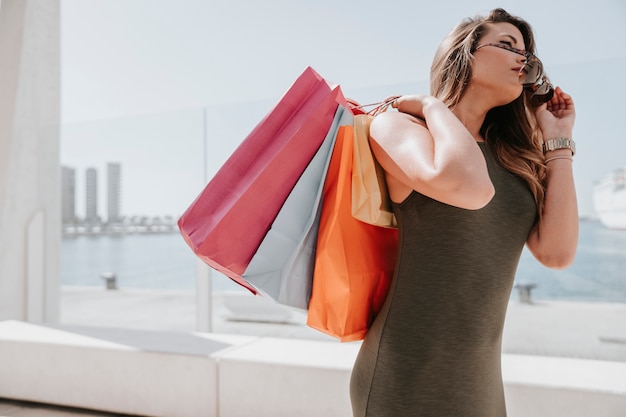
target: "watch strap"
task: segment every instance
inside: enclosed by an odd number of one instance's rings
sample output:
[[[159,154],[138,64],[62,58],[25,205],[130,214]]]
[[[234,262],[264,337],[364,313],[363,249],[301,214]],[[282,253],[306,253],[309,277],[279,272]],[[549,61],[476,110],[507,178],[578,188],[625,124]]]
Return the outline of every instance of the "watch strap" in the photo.
[[[556,139],[551,139],[544,141],[543,146],[543,153],[559,149],[570,149],[572,153],[572,156],[575,155],[576,150],[575,141],[569,138],[554,138]]]

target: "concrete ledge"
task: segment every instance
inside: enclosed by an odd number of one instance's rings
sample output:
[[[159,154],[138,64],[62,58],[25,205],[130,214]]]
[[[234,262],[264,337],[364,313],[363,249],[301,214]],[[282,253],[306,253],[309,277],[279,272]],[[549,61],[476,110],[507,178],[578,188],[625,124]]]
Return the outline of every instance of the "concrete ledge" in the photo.
[[[282,417],[303,416],[322,416],[326,417],[343,416],[352,416],[349,394],[349,381],[352,367],[361,344],[356,343],[344,344],[330,342],[269,338],[262,338],[249,344],[222,354],[219,363],[220,416],[237,417],[264,416]]]
[[[171,417],[217,416],[217,361],[215,357],[218,353],[250,342],[254,337],[191,334],[187,333],[134,331],[110,329],[82,328],[57,328],[14,321],[0,322],[0,397],[28,401],[106,411],[128,415]]]
[[[0,322],[0,397],[107,411],[129,415],[190,417],[281,416],[351,416],[348,387],[350,375],[360,344],[276,338],[63,326],[55,327],[12,321]],[[619,417],[626,408],[626,363],[504,354],[502,364],[509,417],[569,416]]]
[[[502,367],[507,401],[507,409],[509,417],[550,417],[557,416],[580,417],[597,416],[616,417],[625,415],[626,405],[626,363],[565,358],[518,355],[503,355]]]

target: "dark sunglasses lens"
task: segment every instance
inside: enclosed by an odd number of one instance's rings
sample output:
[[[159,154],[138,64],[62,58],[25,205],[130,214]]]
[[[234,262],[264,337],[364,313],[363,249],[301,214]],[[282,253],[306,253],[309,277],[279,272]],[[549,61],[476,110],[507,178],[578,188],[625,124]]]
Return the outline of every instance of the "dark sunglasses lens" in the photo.
[[[522,68],[521,71],[524,75],[522,82],[524,85],[533,84],[538,81],[541,76],[543,72],[543,68],[541,63],[537,58],[531,57]]]
[[[534,94],[543,96],[544,95],[553,93],[553,89],[551,84],[547,81],[543,81],[541,85],[540,85],[534,90]]]
[[[554,94],[554,90],[552,86],[549,82],[544,82],[532,95],[530,99],[530,105],[533,107],[538,107],[547,102],[551,100]]]

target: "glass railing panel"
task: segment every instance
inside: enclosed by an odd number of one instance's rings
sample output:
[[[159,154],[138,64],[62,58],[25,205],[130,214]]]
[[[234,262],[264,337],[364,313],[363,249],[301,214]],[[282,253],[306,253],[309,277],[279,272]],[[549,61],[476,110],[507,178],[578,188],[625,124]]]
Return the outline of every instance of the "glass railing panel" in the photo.
[[[183,292],[188,300],[176,305],[182,313],[173,315],[162,323],[185,322],[186,328],[193,328],[193,309],[197,261],[175,229],[175,221],[247,135],[275,104],[277,98],[264,101],[226,104],[168,114],[69,125],[63,126],[62,161],[64,166],[76,167],[76,196],[85,192],[87,167],[99,168],[99,215],[105,219],[106,163],[112,161],[121,163],[121,212],[127,226],[153,227],[156,216],[162,229],[172,228],[166,233],[102,233],[96,237],[77,232],[74,224],[74,235],[66,229],[63,245],[62,283],[66,288],[87,287],[105,293],[106,279],[101,275],[108,272],[116,274],[119,295],[126,289],[142,289],[156,293],[163,291],[171,293]],[[597,307],[626,304],[625,271],[626,267],[626,231],[610,228],[599,222],[593,200],[594,186],[606,173],[626,165],[626,143],[620,138],[617,126],[621,116],[619,107],[598,105],[609,100],[609,95],[623,96],[626,92],[626,82],[618,72],[626,63],[626,57],[548,68],[552,80],[574,96],[578,114],[574,134],[579,149],[575,159],[575,179],[581,216],[579,249],[574,265],[564,270],[551,270],[540,265],[525,248],[522,254],[515,284],[529,283],[534,286],[529,297],[534,305],[565,302],[590,304],[597,313]],[[427,92],[427,82],[419,82],[344,90],[345,95],[362,103],[373,102],[394,94]],[[225,295],[234,293],[239,297],[252,297],[244,289],[217,272],[211,273],[212,291],[222,309]],[[597,88],[598,84],[581,81],[581,72],[586,80],[611,79],[611,89]],[[84,195],[77,198],[76,217],[85,216],[86,203]],[[520,303],[519,290],[513,289],[510,303]],[[129,315],[138,310],[142,303],[138,302],[124,310]],[[216,330],[258,332],[250,328],[244,330],[218,326]],[[222,310],[214,316],[218,323],[224,323]],[[254,312],[242,322],[254,323]],[[295,320],[303,327],[302,314]],[[619,337],[620,328],[612,332]],[[309,333],[296,336],[310,337]]]

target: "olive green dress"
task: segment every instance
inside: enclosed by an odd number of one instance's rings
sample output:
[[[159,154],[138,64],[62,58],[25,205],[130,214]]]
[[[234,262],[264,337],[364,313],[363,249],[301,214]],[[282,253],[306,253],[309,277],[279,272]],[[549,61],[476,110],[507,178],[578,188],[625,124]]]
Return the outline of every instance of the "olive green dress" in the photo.
[[[480,143],[495,190],[495,195],[488,205],[478,210],[467,210],[447,205],[415,192],[394,207],[400,233],[399,260],[388,297],[363,342],[352,373],[350,388],[354,417],[506,417],[501,370],[501,339],[506,310],[516,270],[523,247],[536,218],[536,208],[533,196],[525,183],[498,165],[488,146]]]

